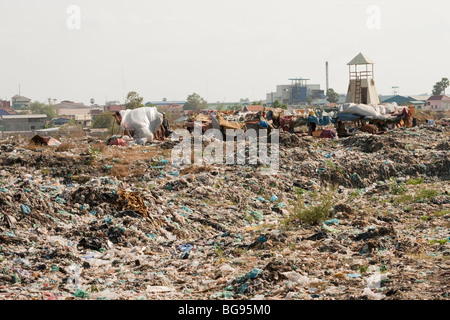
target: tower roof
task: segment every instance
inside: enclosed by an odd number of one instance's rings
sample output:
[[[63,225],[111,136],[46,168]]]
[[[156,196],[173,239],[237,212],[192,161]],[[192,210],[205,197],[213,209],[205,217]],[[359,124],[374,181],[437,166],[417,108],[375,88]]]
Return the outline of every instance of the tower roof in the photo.
[[[350,61],[347,65],[355,65],[370,64],[374,64],[374,62],[366,56],[364,54],[360,53],[354,58],[354,59]]]

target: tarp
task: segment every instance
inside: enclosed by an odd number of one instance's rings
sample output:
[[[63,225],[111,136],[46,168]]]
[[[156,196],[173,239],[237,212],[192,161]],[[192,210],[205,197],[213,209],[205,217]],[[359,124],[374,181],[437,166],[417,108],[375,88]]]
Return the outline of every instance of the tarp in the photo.
[[[122,118],[121,127],[126,133],[126,130],[134,132],[134,138],[136,139],[136,143],[140,144],[144,144],[148,141],[152,141],[154,138],[154,133],[159,129],[163,122],[163,115],[154,107],[144,107],[132,110],[128,109],[119,111]]]
[[[321,126],[325,126],[331,123],[334,123],[335,121],[335,119],[333,119],[327,116],[325,117],[321,117],[309,116],[308,119],[308,124],[311,123],[313,123]]]
[[[340,113],[338,113],[337,116],[338,119],[342,121],[354,121],[360,118],[360,116],[352,114]]]

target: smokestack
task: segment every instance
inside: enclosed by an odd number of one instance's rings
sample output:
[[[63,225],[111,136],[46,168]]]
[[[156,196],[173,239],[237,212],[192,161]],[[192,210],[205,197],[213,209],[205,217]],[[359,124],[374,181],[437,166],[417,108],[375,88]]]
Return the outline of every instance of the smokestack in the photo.
[[[326,63],[326,93],[328,92],[329,88],[329,75],[328,60]]]

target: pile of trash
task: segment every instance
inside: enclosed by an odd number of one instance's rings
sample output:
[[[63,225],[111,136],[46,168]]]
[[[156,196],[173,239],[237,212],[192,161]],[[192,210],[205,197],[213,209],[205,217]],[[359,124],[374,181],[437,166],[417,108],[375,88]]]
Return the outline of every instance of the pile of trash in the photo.
[[[344,139],[320,139],[284,132],[280,133],[280,167],[276,175],[263,175],[256,165],[172,165],[170,155],[175,143],[170,141],[148,145],[125,145],[87,138],[63,138],[58,145],[34,145],[25,139],[0,141],[0,299],[66,300],[79,299],[222,299],[245,300],[378,299],[403,300],[448,299],[450,200],[448,182],[450,175],[449,141],[450,129],[443,126],[425,127],[391,130],[382,136],[360,133]]]

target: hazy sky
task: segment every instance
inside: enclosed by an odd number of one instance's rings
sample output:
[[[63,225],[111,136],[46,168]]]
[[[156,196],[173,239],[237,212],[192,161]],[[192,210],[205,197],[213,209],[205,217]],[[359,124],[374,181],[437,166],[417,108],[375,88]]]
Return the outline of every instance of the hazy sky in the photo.
[[[450,77],[450,0],[411,1],[373,0],[177,0],[156,1],[150,0],[69,0],[0,0],[0,98],[8,100],[17,93],[21,84],[21,94],[34,100],[45,101],[50,98],[88,103],[92,97],[101,105],[107,100],[124,100],[124,94],[134,89],[147,101],[160,99],[183,100],[192,92],[197,92],[210,102],[223,101],[237,101],[241,98],[265,99],[267,93],[275,90],[277,84],[288,84],[291,77],[308,77],[311,84],[319,83],[325,89],[325,60],[330,62],[330,87],[345,94],[348,86],[348,62],[361,51],[375,61],[375,80],[379,94],[391,95],[393,86],[400,86],[399,92],[406,95],[430,93],[433,85],[443,77]],[[76,12],[67,10],[73,4],[80,9],[79,29],[68,28],[78,26]]]

